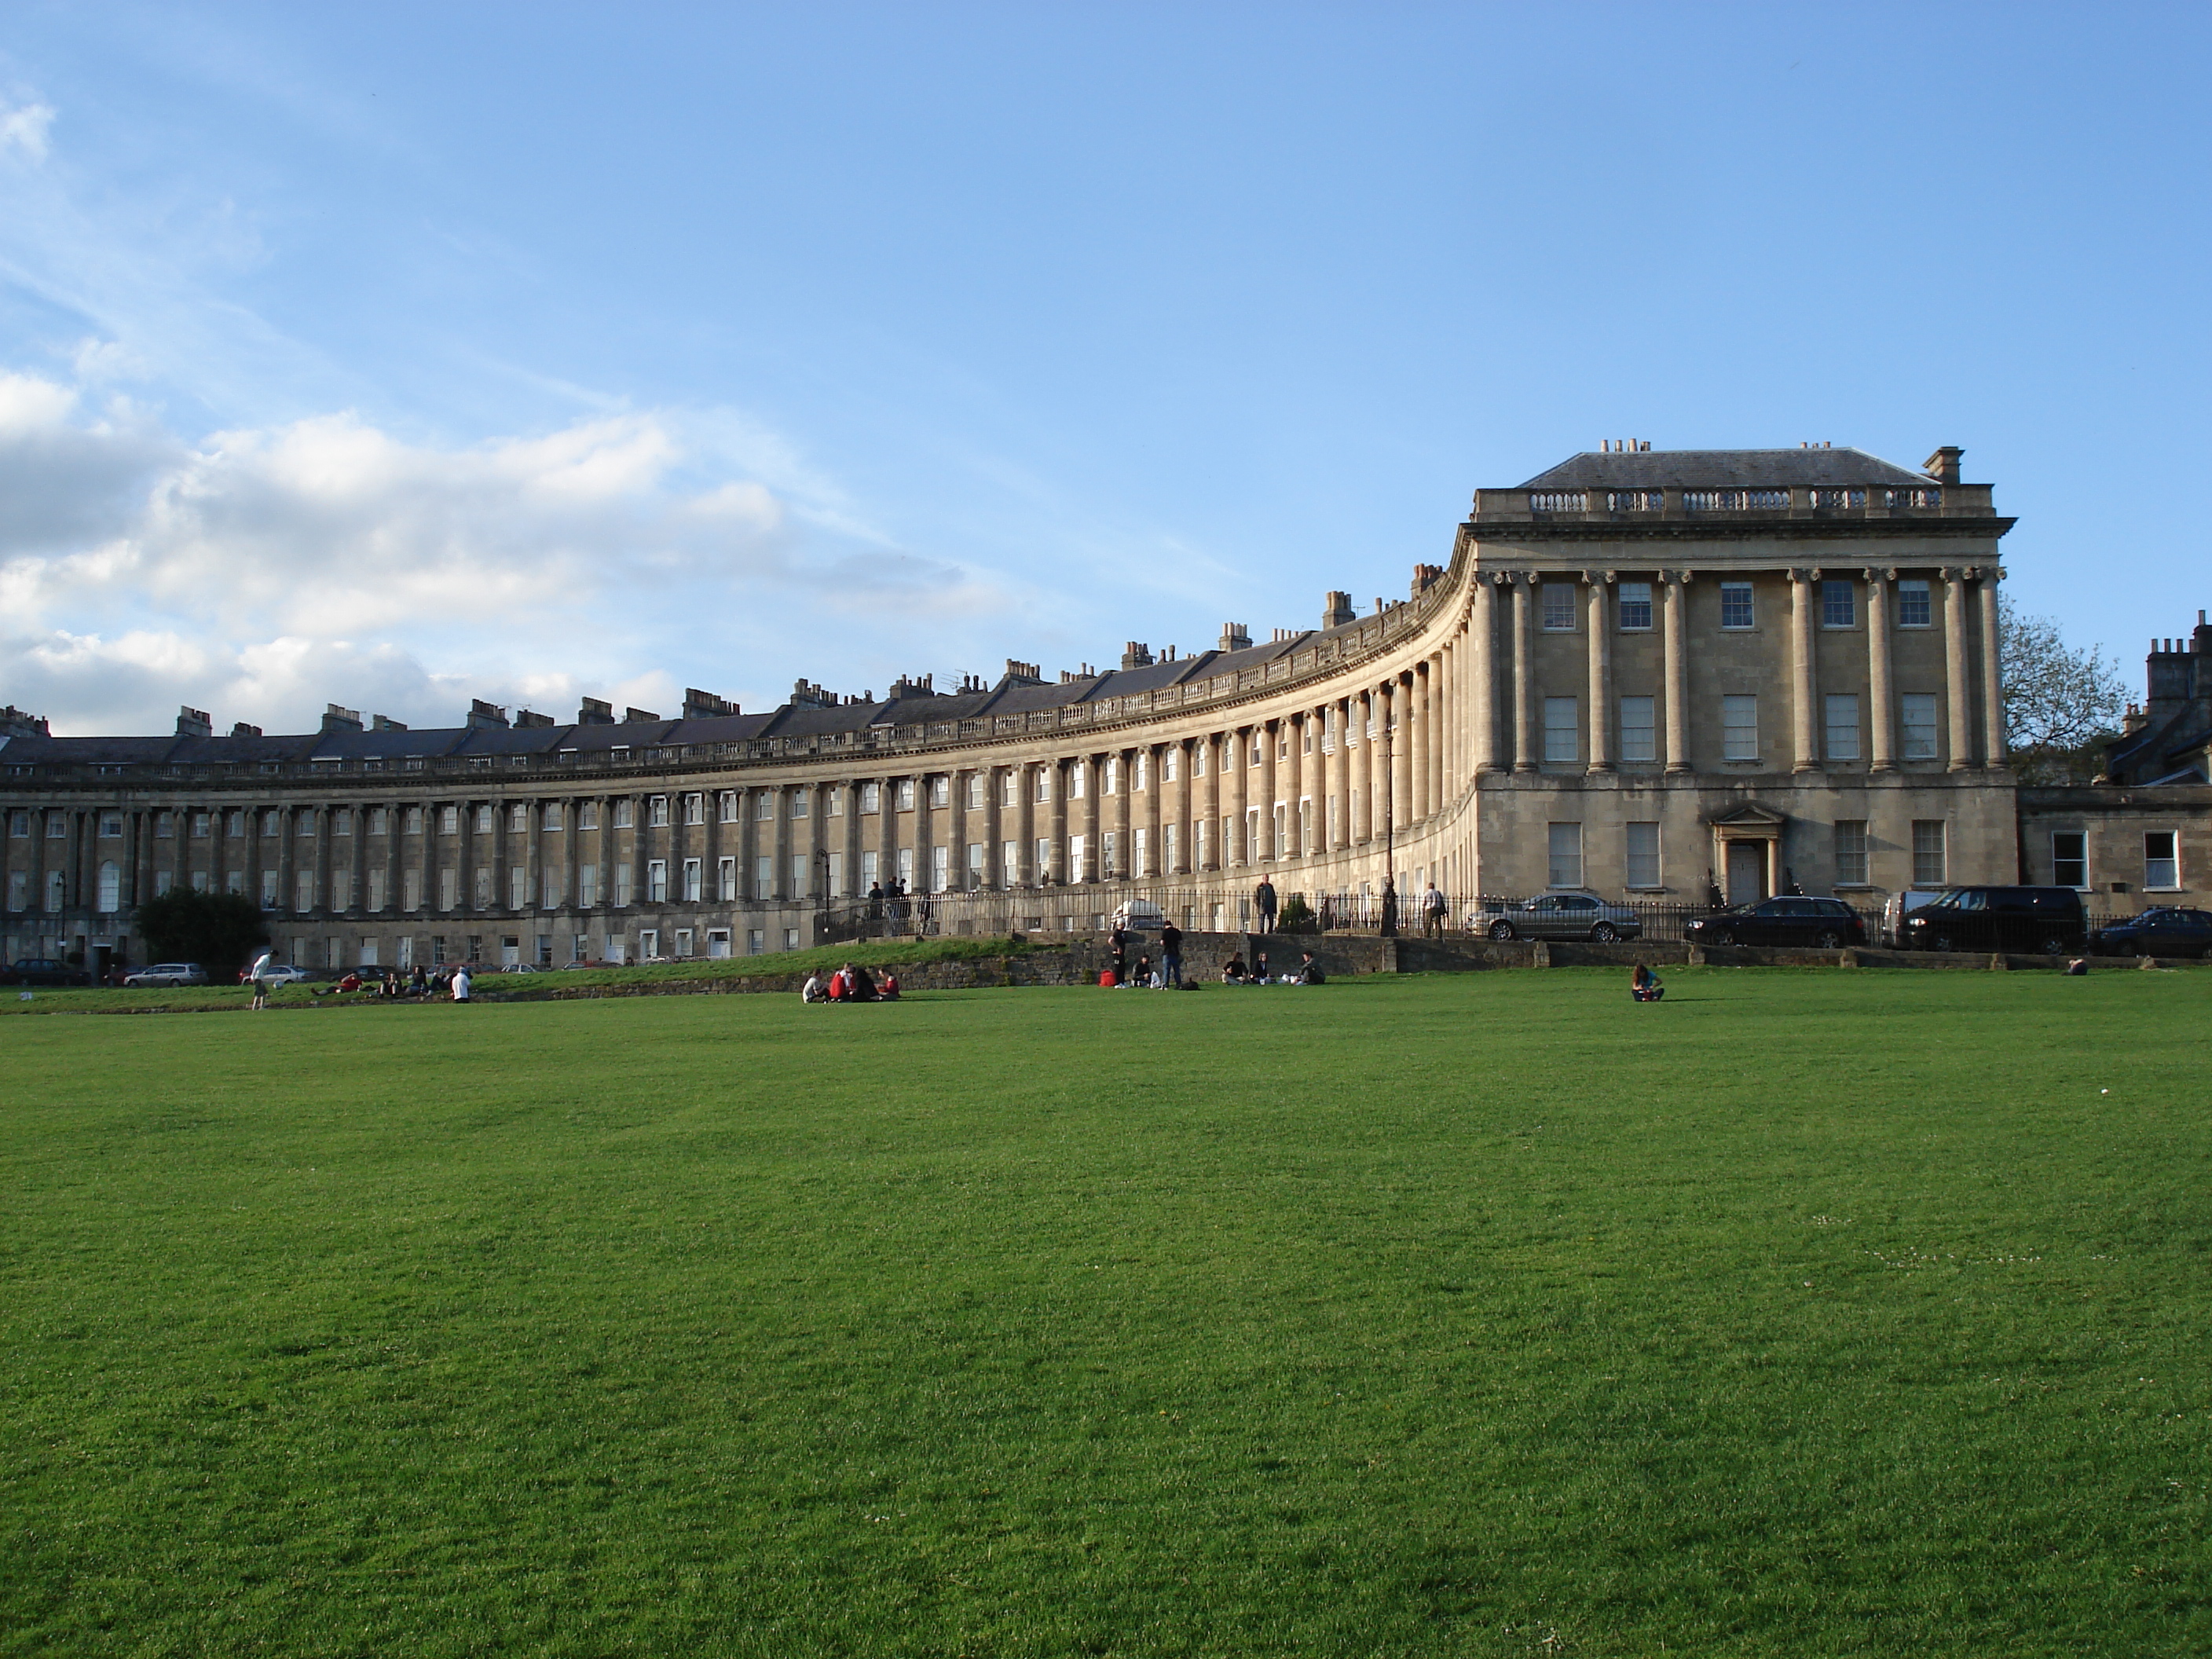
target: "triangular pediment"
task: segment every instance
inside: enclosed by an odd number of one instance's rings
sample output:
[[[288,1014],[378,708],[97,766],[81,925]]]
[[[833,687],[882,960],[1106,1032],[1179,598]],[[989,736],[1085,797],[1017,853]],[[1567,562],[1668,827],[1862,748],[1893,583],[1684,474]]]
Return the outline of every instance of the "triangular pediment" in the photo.
[[[1786,815],[1752,802],[1712,817],[1708,822],[1719,828],[1763,829],[1779,829],[1787,823]]]

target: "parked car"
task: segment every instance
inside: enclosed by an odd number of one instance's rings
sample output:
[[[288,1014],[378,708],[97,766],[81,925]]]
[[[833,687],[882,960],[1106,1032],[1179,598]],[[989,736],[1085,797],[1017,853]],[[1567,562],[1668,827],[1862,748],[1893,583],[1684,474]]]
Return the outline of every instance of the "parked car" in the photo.
[[[1880,932],[1881,945],[1891,949],[1903,948],[1905,939],[1903,925],[1905,918],[1916,909],[1940,897],[1946,890],[1940,888],[1908,888],[1892,894],[1883,906]]]
[[[27,987],[71,987],[89,986],[94,981],[88,970],[74,968],[58,959],[40,958],[24,958],[17,961],[0,973],[0,983]]]
[[[2084,950],[2087,943],[2086,915],[2081,894],[2069,887],[1952,887],[1904,919],[1901,930],[1904,948],[1938,951],[2007,951],[2063,956]]]
[[[201,964],[188,963],[173,963],[150,965],[127,974],[122,982],[127,987],[186,986],[203,986],[209,983],[209,976]]]
[[[1698,945],[1792,946],[1832,950],[1863,945],[1867,940],[1863,920],[1840,899],[1798,896],[1777,896],[1753,903],[1733,906],[1711,915],[1692,919],[1684,928],[1686,942]]]
[[[314,977],[307,970],[291,964],[274,964],[261,976],[273,986],[301,983]],[[240,981],[244,983],[245,975],[241,969]]]
[[[2179,957],[2212,957],[2212,911],[2179,907],[2158,907],[2100,929],[2095,939],[2095,948],[2104,954]]]
[[[1642,930],[1641,921],[1629,907],[1584,892],[1554,892],[1524,901],[1486,901],[1480,906],[1474,921],[1494,939],[1585,939],[1600,943],[1638,939]]]

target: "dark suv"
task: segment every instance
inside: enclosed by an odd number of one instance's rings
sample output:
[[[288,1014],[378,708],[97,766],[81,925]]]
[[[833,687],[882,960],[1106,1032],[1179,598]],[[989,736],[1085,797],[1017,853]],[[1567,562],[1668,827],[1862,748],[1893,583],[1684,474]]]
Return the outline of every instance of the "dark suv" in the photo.
[[[1694,918],[1684,927],[1686,941],[1697,945],[1796,946],[1834,950],[1867,943],[1863,920],[1847,904],[1838,899],[1780,895],[1752,904],[1735,906],[1707,916]]]
[[[2086,917],[2081,896],[2071,888],[2009,886],[1950,888],[1905,918],[1899,928],[1903,948],[1942,951],[1985,951],[2062,955],[2082,951],[2087,941]]]
[[[87,970],[73,968],[58,959],[23,958],[0,971],[0,984],[32,987],[68,987],[88,986],[93,982],[91,974]]]
[[[2172,957],[2212,957],[2212,914],[2202,909],[2177,907],[2159,907],[2102,928],[2096,937],[2099,950],[2108,954]]]

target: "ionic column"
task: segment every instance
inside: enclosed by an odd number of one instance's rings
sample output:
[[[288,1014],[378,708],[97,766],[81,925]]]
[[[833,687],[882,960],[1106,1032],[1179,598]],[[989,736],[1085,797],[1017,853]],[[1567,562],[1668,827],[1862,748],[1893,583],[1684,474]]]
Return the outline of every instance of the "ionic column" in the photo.
[[[1587,772],[1601,773],[1614,770],[1613,675],[1611,668],[1608,591],[1615,573],[1609,571],[1586,573],[1588,642],[1587,661],[1589,757]]]
[[[1205,754],[1208,760],[1204,787],[1200,793],[1203,820],[1206,825],[1207,858],[1198,861],[1197,867],[1206,871],[1217,871],[1225,868],[1225,852],[1221,843],[1222,793],[1220,783],[1223,750],[1221,745],[1213,736],[1199,740],[1198,752]]]
[[[1942,571],[1945,599],[1946,665],[1946,698],[1949,747],[1946,769],[1955,772],[1971,769],[1972,763],[1967,666],[1964,573],[1954,568]]]
[[[1287,775],[1281,790],[1285,799],[1285,858],[1302,858],[1307,848],[1302,814],[1302,801],[1306,791],[1305,745],[1314,732],[1310,710],[1285,717],[1283,724],[1287,738]]]
[[[1893,570],[1869,567],[1862,573],[1867,586],[1867,618],[1869,674],[1869,765],[1873,773],[1894,770],[1894,684],[1888,611],[1889,586],[1896,573]]]
[[[892,775],[883,779],[879,784],[878,862],[878,882],[887,893],[896,878],[898,830],[896,802],[898,777]]]
[[[1425,662],[1416,664],[1407,672],[1405,705],[1409,763],[1407,821],[1410,823],[1425,822],[1429,813],[1428,780],[1432,737]]]
[[[1456,666],[1452,647],[1434,652],[1428,660],[1428,706],[1433,729],[1430,749],[1429,808],[1431,814],[1441,813],[1448,803],[1451,779],[1456,775],[1456,699],[1453,693]]]
[[[1359,745],[1358,762],[1351,768],[1358,803],[1354,821],[1354,842],[1368,845],[1381,836],[1382,787],[1382,699],[1379,691],[1370,687],[1356,695],[1351,701],[1351,711],[1357,724]]]
[[[981,884],[983,890],[1000,890],[1004,884],[1003,865],[1002,803],[1004,787],[1001,767],[991,766],[981,770],[985,796],[982,831],[984,850]]]
[[[1164,860],[1164,870],[1168,873],[1180,874],[1191,873],[1197,868],[1193,841],[1195,793],[1192,769],[1197,744],[1185,738],[1172,746],[1177,760],[1177,776],[1175,799],[1176,821],[1178,831],[1176,857],[1171,862]]]
[[[1533,772],[1538,769],[1540,754],[1531,652],[1534,573],[1516,572],[1511,574],[1514,598],[1513,623],[1513,701],[1515,727],[1515,771]]]
[[[1993,565],[1983,568],[1978,586],[1978,609],[1980,613],[1984,731],[1984,765],[1995,769],[2007,763],[2002,694],[1998,586],[2003,574],[2001,568]]]
[[[1083,818],[1086,847],[1084,877],[1086,883],[1095,883],[1102,879],[1103,811],[1101,793],[1103,779],[1103,758],[1096,755],[1085,757],[1077,763],[1086,769],[1086,786]]]
[[[1677,773],[1692,771],[1693,765],[1688,747],[1685,620],[1685,590],[1692,574],[1689,571],[1660,572],[1663,621],[1665,770]]]
[[[1790,570],[1794,758],[1794,769],[1801,772],[1818,769],[1820,763],[1812,609],[1818,570]]]
[[[1012,769],[1016,784],[1015,817],[1018,842],[1015,873],[1018,884],[1027,889],[1039,884],[1046,872],[1038,870],[1035,855],[1036,828],[1036,793],[1038,769],[1026,762]]]
[[[1401,832],[1413,823],[1415,803],[1411,674],[1400,674],[1387,683],[1387,713],[1390,720],[1391,742],[1388,750],[1392,773],[1391,803],[1391,827]]]
[[[326,806],[309,810],[313,813],[314,836],[314,866],[311,906],[326,916],[344,909],[343,896],[334,881],[332,808]],[[349,838],[357,845],[358,836]],[[325,962],[325,967],[339,965]]]
[[[1252,849],[1252,863],[1272,863],[1276,860],[1275,814],[1279,802],[1278,775],[1278,755],[1279,744],[1279,726],[1274,722],[1263,722],[1254,730],[1261,749],[1259,817],[1261,820],[1258,845]]]
[[[1352,842],[1350,787],[1350,720],[1353,701],[1340,697],[1331,703],[1328,726],[1334,728],[1333,745],[1325,757],[1326,793],[1323,833],[1330,851],[1342,851]],[[1332,823],[1326,799],[1333,799],[1335,804]]]
[[[1474,647],[1470,671],[1472,746],[1471,770],[1477,775],[1498,769],[1495,699],[1496,674],[1495,649],[1496,585],[1492,577],[1477,573],[1470,635]]]
[[[1065,884],[1068,879],[1067,849],[1068,828],[1067,796],[1072,763],[1056,759],[1048,764],[1048,775],[1051,791],[1049,820],[1048,872],[1045,878],[1055,884]]]
[[[1164,797],[1167,787],[1163,768],[1167,745],[1152,744],[1145,748],[1146,855],[1150,867],[1139,866],[1133,872],[1137,877],[1164,876],[1169,872],[1162,833],[1165,819]]]
[[[1115,812],[1118,868],[1103,873],[1110,877],[1127,878],[1137,875],[1133,833],[1134,822],[1133,799],[1135,779],[1133,749],[1124,748],[1115,751],[1115,769],[1118,774]]]
[[[1224,815],[1233,820],[1224,838],[1223,868],[1243,868],[1250,862],[1252,851],[1247,847],[1250,790],[1249,727],[1237,727],[1229,733],[1224,761],[1228,768],[1229,798]]]
[[[838,896],[850,898],[862,896],[866,890],[860,884],[862,829],[860,818],[861,781],[849,778],[842,781],[844,830],[843,868],[842,878],[842,892]],[[744,890],[741,878],[740,891]]]

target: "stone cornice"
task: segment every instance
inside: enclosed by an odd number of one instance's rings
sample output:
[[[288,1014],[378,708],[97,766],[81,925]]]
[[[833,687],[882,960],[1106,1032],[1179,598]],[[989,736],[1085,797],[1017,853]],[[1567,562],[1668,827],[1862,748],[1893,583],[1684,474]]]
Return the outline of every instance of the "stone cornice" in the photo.
[[[1723,544],[1759,538],[1843,542],[1926,537],[2000,538],[2017,523],[2014,518],[1948,519],[1905,517],[1832,521],[1778,518],[1771,520],[1741,519],[1723,525],[1710,521],[1612,522],[1560,522],[1546,520],[1467,521],[1462,527],[1468,540],[1478,547],[1502,543],[1599,541]]]

